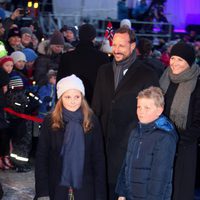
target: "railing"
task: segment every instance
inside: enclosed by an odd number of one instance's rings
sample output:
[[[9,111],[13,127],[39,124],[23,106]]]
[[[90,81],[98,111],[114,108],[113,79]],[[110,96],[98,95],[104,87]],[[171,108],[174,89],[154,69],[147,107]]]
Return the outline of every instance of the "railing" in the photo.
[[[172,24],[170,23],[156,22],[148,22],[131,20],[132,28],[135,29],[136,35],[136,36],[141,37],[151,37],[164,38],[169,41],[171,39],[172,29]],[[64,24],[72,26],[79,25],[82,23],[83,19],[80,15],[76,13],[72,14],[64,15],[55,15],[48,13],[46,13],[39,17],[40,24],[42,28],[44,33],[49,35],[50,34],[56,29],[60,29]],[[103,37],[109,20],[110,21],[111,21],[113,25],[114,30],[115,30],[120,27],[120,22],[121,20],[94,18],[91,17],[87,19],[89,23],[93,24],[96,28],[99,37]],[[163,31],[163,27],[165,28]]]

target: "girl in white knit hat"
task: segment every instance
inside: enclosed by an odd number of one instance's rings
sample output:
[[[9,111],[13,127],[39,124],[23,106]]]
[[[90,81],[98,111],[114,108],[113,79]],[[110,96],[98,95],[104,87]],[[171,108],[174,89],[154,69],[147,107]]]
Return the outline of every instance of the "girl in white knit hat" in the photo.
[[[43,123],[36,156],[35,176],[36,186],[36,194],[35,199],[42,200],[42,199],[59,200],[71,199],[92,200],[98,199],[105,200],[106,198],[105,163],[102,135],[100,129],[98,121],[89,107],[84,97],[85,93],[85,89],[81,80],[73,74],[60,80],[57,84],[57,93],[58,101],[53,112],[46,117]]]

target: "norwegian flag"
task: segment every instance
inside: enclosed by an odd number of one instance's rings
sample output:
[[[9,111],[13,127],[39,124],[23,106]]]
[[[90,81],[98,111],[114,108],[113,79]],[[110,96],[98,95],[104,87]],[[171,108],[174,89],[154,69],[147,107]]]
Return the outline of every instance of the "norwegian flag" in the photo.
[[[110,44],[111,47],[112,45],[112,44],[114,32],[112,25],[113,24],[109,21],[106,29],[104,37],[108,39]]]

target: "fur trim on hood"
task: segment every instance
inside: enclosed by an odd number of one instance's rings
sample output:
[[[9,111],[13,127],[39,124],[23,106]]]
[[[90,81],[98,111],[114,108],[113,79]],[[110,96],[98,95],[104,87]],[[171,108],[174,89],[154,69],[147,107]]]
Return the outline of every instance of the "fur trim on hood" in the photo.
[[[43,40],[45,41],[41,41],[38,46],[38,49],[37,50],[39,54],[46,55],[52,55],[52,50],[50,48],[50,40]],[[67,52],[71,50],[74,50],[74,48],[71,44],[67,43],[66,44],[65,42],[64,47],[63,53]]]

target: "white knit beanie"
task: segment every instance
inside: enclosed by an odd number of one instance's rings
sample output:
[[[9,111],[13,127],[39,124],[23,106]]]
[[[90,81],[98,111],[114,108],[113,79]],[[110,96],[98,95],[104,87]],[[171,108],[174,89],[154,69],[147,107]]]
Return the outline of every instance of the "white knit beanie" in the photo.
[[[121,27],[126,27],[130,29],[131,29],[131,21],[128,19],[123,19],[122,21],[121,19],[120,26]]]
[[[84,96],[85,94],[85,90],[82,80],[77,77],[77,76],[73,74],[70,76],[68,76],[58,81],[57,86],[57,97],[60,98],[64,92],[68,91],[66,90],[74,89],[79,90]]]
[[[13,58],[14,64],[19,61],[23,61],[27,62],[26,57],[24,53],[20,51],[14,51],[10,56]]]

